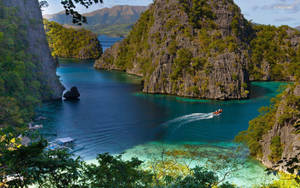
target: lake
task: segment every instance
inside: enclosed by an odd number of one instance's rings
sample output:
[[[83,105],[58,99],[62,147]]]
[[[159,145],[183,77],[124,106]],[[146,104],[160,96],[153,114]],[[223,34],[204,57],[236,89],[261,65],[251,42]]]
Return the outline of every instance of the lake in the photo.
[[[258,115],[258,109],[263,106],[268,105],[271,97],[275,96],[283,83],[277,82],[255,82],[251,84],[251,99],[235,101],[216,101],[189,99],[174,96],[141,94],[140,78],[120,72],[112,71],[101,71],[93,69],[93,61],[80,61],[75,63],[71,60],[60,60],[60,67],[56,70],[63,84],[69,89],[73,86],[77,86],[81,94],[80,100],[75,102],[67,101],[58,101],[46,103],[38,110],[38,116],[46,116],[47,120],[41,120],[44,125],[41,133],[50,140],[60,137],[71,137],[76,139],[75,154],[86,160],[94,160],[98,153],[108,152],[114,154],[125,152],[124,158],[137,157],[144,160],[159,155],[162,148],[173,150],[184,149],[188,145],[198,146],[199,152],[204,154],[199,163],[213,159],[219,163],[219,154],[230,155],[239,146],[232,141],[239,132],[248,128],[248,122]],[[247,151],[243,148],[242,156],[245,160],[245,166],[226,179],[242,187],[247,187],[264,182],[268,182],[275,178],[265,174],[264,169],[258,162],[247,158]],[[104,50],[120,39],[102,36],[100,38],[103,42]],[[221,116],[214,116],[210,113],[220,108],[224,109]]]

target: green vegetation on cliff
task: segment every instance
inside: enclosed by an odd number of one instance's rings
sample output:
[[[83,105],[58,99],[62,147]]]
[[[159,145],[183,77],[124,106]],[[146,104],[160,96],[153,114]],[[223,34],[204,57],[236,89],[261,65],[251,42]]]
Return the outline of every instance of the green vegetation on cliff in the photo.
[[[180,2],[183,6],[184,11],[188,14],[190,23],[192,23],[193,26],[197,28],[200,28],[204,26],[208,20],[212,20],[215,19],[216,16],[212,10],[213,9],[209,6],[208,1],[204,0],[180,0]]]
[[[50,22],[44,19],[45,28],[50,48],[53,56],[56,56],[66,58],[90,59],[95,59],[100,57],[102,53],[102,48],[97,38],[97,35],[91,32],[84,29],[77,30],[72,28],[66,28],[59,24],[55,22]]]
[[[12,126],[18,126],[30,120],[34,112],[34,108],[39,102],[42,95],[47,96],[50,94],[50,90],[43,84],[41,79],[42,73],[40,69],[40,63],[34,61],[31,55],[26,52],[28,45],[26,39],[27,34],[26,31],[27,24],[26,26],[16,15],[17,9],[5,6],[0,2],[0,57],[0,127],[9,125]]]
[[[252,52],[251,59],[251,63],[249,69],[250,76],[252,80],[295,80],[295,76],[300,76],[300,52],[299,41],[296,37],[300,37],[300,32],[287,26],[283,26],[279,27],[263,25],[255,25],[254,28],[256,33],[256,37],[251,41],[250,46]]]
[[[157,0],[138,21],[127,38],[110,49],[95,63],[95,67],[101,69],[116,69],[139,75],[144,78],[143,92],[169,94],[190,97],[218,99],[234,99],[247,98],[249,94],[249,81],[256,80],[295,81],[295,77],[300,76],[300,32],[287,26],[278,27],[252,24],[244,18],[238,6],[231,0],[218,1],[214,0]]]
[[[297,150],[292,149],[297,147],[297,139],[299,139],[300,127],[300,90],[299,83],[294,83],[296,84],[289,85],[286,90],[271,100],[271,105],[268,107],[262,107],[260,110],[260,115],[256,118],[250,121],[248,130],[242,132],[236,137],[236,141],[245,143],[249,147],[251,155],[261,160],[267,164],[273,164],[269,167],[275,166],[282,158],[293,161],[294,156],[297,160],[298,156]],[[300,170],[300,167],[289,167],[295,162],[289,162],[286,169],[284,169],[285,165],[278,170],[284,170],[293,173],[295,169]]]
[[[131,24],[117,24],[105,27],[97,26],[99,25],[95,26],[86,27],[86,29],[91,31],[97,34],[101,35],[105,35],[115,37],[123,37],[127,36],[130,32],[134,24],[133,23]]]
[[[218,1],[214,0],[206,1],[184,0],[158,0],[143,14],[133,28],[128,37],[121,42],[115,45],[110,49],[95,63],[95,67],[101,69],[114,69],[121,70],[143,76],[144,80],[144,86],[143,91],[151,93],[164,93],[190,97],[220,99],[231,99],[246,98],[250,92],[247,89],[248,81],[245,75],[245,67],[249,59],[245,53],[247,52],[247,42],[250,37],[251,29],[250,25],[243,17],[238,7],[231,1]],[[223,14],[230,15],[228,19],[223,19]],[[218,11],[225,8],[225,12]],[[217,23],[223,23],[219,26]]]
[[[150,11],[152,10],[148,10],[141,14],[140,21],[134,27],[135,29],[131,31],[129,37],[125,39],[124,40],[120,45],[121,46],[118,52],[118,58],[114,60],[115,62],[111,61],[111,63],[115,63],[116,67],[121,70],[125,70],[133,68],[133,63],[136,57],[136,54],[144,51],[150,48],[147,39],[148,33],[149,35],[149,30],[152,25],[154,21],[153,18],[153,13]],[[145,73],[149,72],[149,69],[151,69],[150,62],[145,59],[143,59],[142,64],[142,68]]]
[[[283,146],[282,145],[280,136],[274,136],[271,141],[270,148],[271,150],[271,154],[268,156],[270,161],[275,162],[279,161],[281,158],[283,150]]]

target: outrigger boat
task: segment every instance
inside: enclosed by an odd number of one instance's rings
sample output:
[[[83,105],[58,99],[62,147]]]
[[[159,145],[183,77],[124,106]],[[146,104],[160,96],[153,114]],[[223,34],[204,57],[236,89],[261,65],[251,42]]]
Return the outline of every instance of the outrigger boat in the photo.
[[[70,153],[74,153],[74,152],[82,150],[84,147],[85,146],[81,147],[78,147],[74,148],[75,144],[75,139],[74,139],[70,137],[67,137],[63,138],[58,138],[52,142],[49,142],[49,144],[47,148],[45,149],[48,150],[55,150],[64,149],[68,151]]]
[[[218,111],[213,112],[214,115],[219,115],[224,111],[221,109],[216,110]]]
[[[64,138],[59,138],[53,141],[54,142],[49,142],[49,146],[45,149],[49,150],[64,149],[71,150],[74,145],[74,143],[75,139],[68,137]]]

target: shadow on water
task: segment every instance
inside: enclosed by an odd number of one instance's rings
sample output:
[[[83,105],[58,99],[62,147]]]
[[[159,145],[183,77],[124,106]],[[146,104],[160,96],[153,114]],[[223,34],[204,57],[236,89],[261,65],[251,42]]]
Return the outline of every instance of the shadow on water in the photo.
[[[84,60],[72,58],[59,58],[59,61],[60,65],[63,64],[71,64],[75,63],[82,64],[94,63],[96,61],[94,60]]]
[[[104,78],[108,80],[112,80],[121,83],[127,83],[132,85],[133,84],[140,85],[142,80],[142,78],[138,76],[134,75],[127,74],[126,72],[120,71],[113,71],[97,70],[102,76]]]
[[[250,94],[249,98],[252,99],[263,97],[266,95],[271,94],[273,91],[271,89],[264,87],[252,84],[250,84]]]

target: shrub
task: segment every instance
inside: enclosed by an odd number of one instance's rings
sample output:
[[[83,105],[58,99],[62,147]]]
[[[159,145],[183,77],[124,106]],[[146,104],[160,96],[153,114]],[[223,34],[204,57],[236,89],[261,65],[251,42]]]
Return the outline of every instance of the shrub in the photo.
[[[270,160],[274,162],[276,162],[280,160],[281,159],[282,151],[283,153],[283,148],[281,143],[281,139],[280,136],[274,136],[271,141],[270,150],[271,148],[271,153],[269,157]]]

